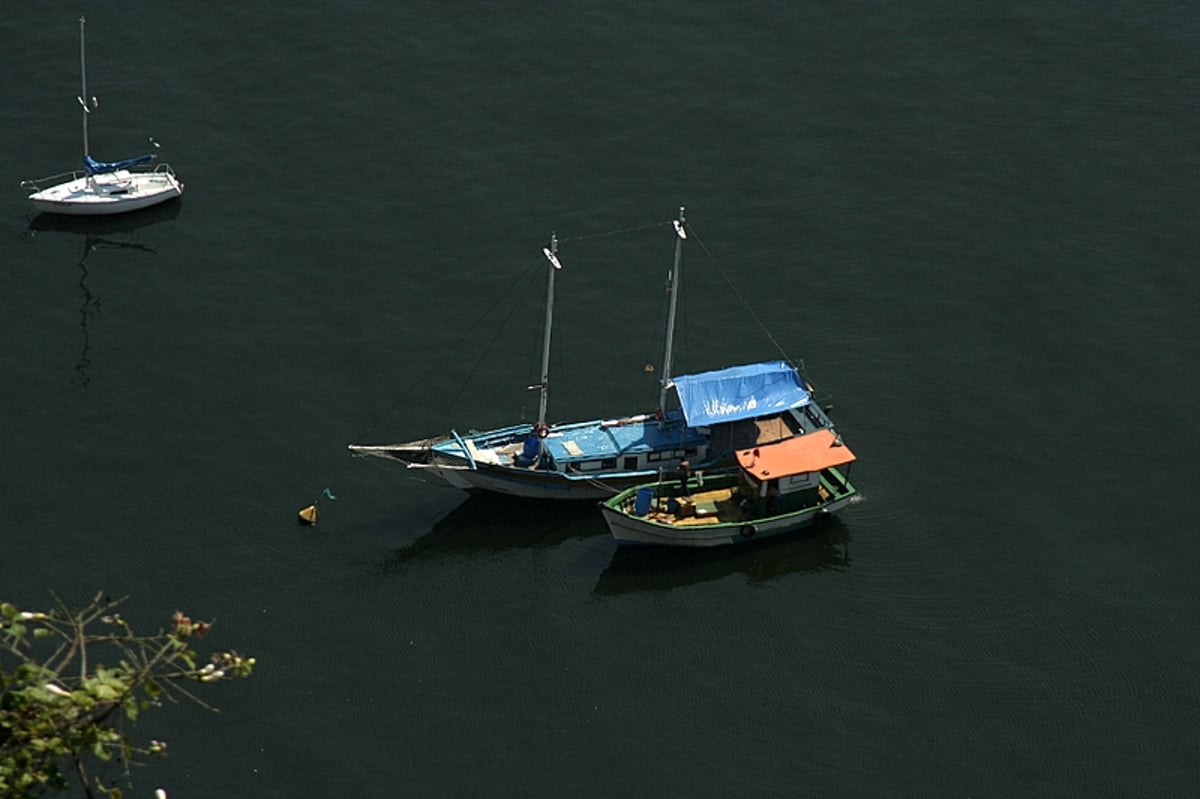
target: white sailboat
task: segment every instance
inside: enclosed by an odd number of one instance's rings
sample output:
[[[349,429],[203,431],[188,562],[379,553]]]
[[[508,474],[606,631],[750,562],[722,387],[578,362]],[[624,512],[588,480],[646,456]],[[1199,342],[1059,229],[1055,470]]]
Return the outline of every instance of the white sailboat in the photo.
[[[22,180],[21,187],[32,192],[28,198],[35,209],[41,212],[87,216],[117,214],[149,207],[181,196],[184,186],[167,163],[157,163],[157,154],[149,154],[113,162],[98,161],[89,154],[88,117],[97,106],[96,98],[88,96],[85,51],[85,17],[80,17],[80,56],[82,92],[78,99],[82,109],[83,151],[83,169],[34,180]]]

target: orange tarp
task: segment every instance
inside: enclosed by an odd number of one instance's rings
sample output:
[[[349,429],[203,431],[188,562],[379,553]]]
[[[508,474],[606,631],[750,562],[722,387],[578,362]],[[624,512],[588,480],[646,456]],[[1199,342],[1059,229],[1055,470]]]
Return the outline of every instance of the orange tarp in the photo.
[[[776,443],[739,451],[736,456],[742,468],[761,481],[819,470],[856,461],[854,453],[829,429],[822,429]]]

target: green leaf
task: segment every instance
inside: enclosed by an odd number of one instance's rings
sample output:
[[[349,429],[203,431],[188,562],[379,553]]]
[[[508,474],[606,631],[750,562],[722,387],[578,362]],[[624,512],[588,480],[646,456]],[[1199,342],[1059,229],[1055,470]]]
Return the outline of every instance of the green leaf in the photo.
[[[107,761],[110,759],[111,755],[103,741],[98,740],[91,746],[92,754],[102,761]]]
[[[137,749],[121,731],[136,723],[147,708],[160,707],[171,686],[196,677],[196,663],[208,661],[183,640],[168,632],[139,637],[115,615],[105,616],[115,604],[98,596],[88,605],[75,611],[60,605],[61,614],[24,613],[10,603],[0,603],[0,650],[16,655],[14,663],[0,662],[0,796],[24,799],[67,790],[76,772],[62,769],[72,761],[121,761],[127,788],[131,787],[129,765],[137,765],[136,757],[157,752]],[[221,652],[213,661],[231,675],[249,675],[255,660]],[[122,798],[124,790],[98,781],[72,784],[90,795]],[[60,647],[61,658],[49,660],[59,665],[57,670],[41,666],[47,648]],[[85,662],[79,655],[86,647],[89,656]],[[118,663],[117,668],[106,668],[104,663]]]

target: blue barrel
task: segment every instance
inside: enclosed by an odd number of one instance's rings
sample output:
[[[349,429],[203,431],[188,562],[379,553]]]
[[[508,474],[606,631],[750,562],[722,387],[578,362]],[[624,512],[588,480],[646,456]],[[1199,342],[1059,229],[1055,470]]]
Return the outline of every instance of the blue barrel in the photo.
[[[643,516],[649,513],[653,499],[653,488],[642,488],[637,490],[636,498],[635,509],[636,515]]]

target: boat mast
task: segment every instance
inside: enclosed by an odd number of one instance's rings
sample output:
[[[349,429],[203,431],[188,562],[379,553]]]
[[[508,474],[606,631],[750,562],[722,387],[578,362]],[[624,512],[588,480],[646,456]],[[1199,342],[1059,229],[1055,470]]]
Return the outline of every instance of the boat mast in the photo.
[[[88,117],[89,113],[85,58],[85,16],[80,16],[80,53],[81,75],[81,94],[78,99],[83,111],[82,123],[83,141],[83,154],[86,159],[90,155],[88,136]]]
[[[553,316],[554,290],[555,272],[561,268],[561,264],[557,258],[557,236],[552,232],[549,247],[543,248],[543,252],[552,267],[548,271],[547,301],[541,372],[538,423],[544,425],[546,420],[548,396],[550,348]]]
[[[659,404],[659,409],[665,413],[667,393],[670,385],[670,379],[673,343],[682,255],[682,242],[686,239],[684,207],[680,207],[678,219],[673,222],[677,237],[675,244],[673,266],[669,284],[670,298],[661,386]]]

